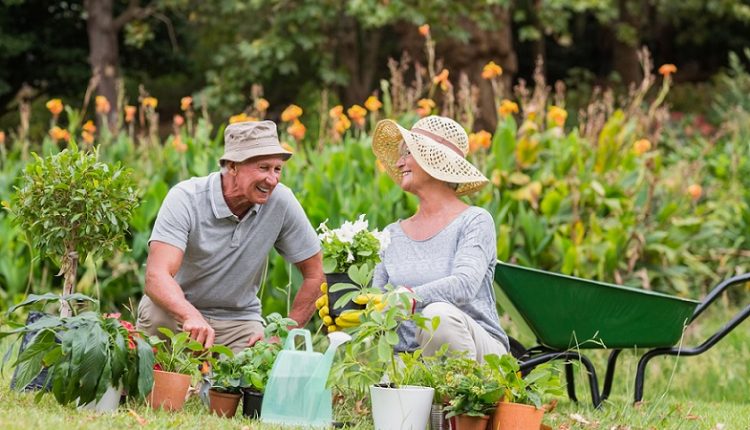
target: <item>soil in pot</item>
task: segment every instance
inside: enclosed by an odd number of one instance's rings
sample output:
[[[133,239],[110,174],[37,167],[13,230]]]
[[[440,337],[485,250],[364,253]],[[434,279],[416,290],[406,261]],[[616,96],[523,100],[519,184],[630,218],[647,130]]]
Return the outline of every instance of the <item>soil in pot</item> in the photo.
[[[154,384],[153,389],[148,397],[148,403],[155,409],[161,408],[172,411],[182,409],[191,383],[191,376],[177,373],[154,370]]]
[[[259,419],[261,415],[261,407],[263,399],[263,394],[259,392],[252,390],[247,389],[243,391],[243,405],[242,410],[244,416],[253,419]]]
[[[236,413],[239,402],[242,395],[239,393],[229,393],[221,392],[210,388],[209,393],[209,408],[211,412],[217,415],[229,418],[233,417]]]
[[[494,414],[492,426],[492,430],[536,430],[540,429],[541,424],[544,413],[544,409],[538,409],[534,406],[515,403],[504,402],[500,402],[497,407]]]
[[[329,290],[328,294],[329,314],[334,319],[346,310],[360,310],[365,309],[366,305],[361,305],[350,301],[339,308],[334,308],[334,306],[339,299],[344,295],[352,291],[358,291],[359,289],[356,285],[346,273],[329,273],[325,275]],[[333,292],[329,291],[331,287],[338,283],[347,283],[354,285],[351,287]]]

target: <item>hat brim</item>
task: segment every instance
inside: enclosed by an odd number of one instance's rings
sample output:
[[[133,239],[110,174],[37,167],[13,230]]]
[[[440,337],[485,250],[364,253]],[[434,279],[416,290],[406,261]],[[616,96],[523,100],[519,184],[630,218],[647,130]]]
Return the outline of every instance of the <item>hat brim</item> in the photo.
[[[285,161],[289,159],[293,154],[279,146],[274,147],[254,148],[240,151],[231,151],[227,152],[220,158],[220,162],[228,161],[239,162],[243,162],[249,159],[261,156],[278,155],[283,156]]]
[[[470,194],[477,191],[490,182],[479,170],[463,157],[447,147],[424,135],[412,132],[402,127],[392,120],[382,120],[377,124],[373,134],[372,148],[375,155],[384,167],[386,172],[398,185],[401,181],[401,174],[396,165],[400,157],[400,145],[403,140],[415,160],[424,171],[434,178],[446,182],[458,184],[456,195],[460,196]]]

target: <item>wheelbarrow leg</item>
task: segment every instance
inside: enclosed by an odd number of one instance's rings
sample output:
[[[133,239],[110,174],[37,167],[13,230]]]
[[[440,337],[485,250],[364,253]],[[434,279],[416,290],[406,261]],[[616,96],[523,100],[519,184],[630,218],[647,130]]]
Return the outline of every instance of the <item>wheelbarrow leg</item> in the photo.
[[[572,362],[566,360],[565,365],[566,387],[569,398],[573,401],[577,403],[578,401],[576,394],[575,388],[574,371]]]
[[[526,361],[521,364],[521,371],[526,372],[541,364],[554,360],[566,360],[569,362],[575,360],[580,361],[587,370],[593,406],[598,409],[601,404],[601,400],[595,368],[590,360],[586,356],[574,351],[551,351],[534,357]],[[566,366],[566,376],[569,374]],[[570,399],[576,401],[575,397]]]
[[[603,389],[601,395],[601,401],[606,400],[609,396],[611,391],[614,375],[617,359],[619,355],[622,351],[621,349],[614,349],[610,354],[608,361],[605,377]]]

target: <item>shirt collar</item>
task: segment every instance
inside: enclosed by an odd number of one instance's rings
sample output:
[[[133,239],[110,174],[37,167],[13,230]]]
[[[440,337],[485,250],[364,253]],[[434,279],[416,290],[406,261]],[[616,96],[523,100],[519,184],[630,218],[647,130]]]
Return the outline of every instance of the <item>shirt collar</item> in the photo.
[[[211,206],[215,217],[220,219],[225,218],[237,218],[228,206],[224,198],[222,190],[221,176],[221,172],[213,172],[209,181],[209,192],[211,200]],[[255,203],[248,212],[248,214],[257,213],[261,206]]]

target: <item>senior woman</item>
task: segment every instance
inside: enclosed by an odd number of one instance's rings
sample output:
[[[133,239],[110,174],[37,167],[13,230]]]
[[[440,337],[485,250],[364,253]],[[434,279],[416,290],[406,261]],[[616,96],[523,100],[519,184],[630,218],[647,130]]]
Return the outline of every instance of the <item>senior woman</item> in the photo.
[[[373,151],[389,175],[403,190],[416,196],[419,201],[418,211],[409,218],[392,223],[385,229],[390,232],[391,243],[381,256],[382,261],[375,269],[373,286],[382,287],[386,284],[410,288],[421,300],[415,309],[427,317],[440,316],[440,324],[433,333],[417,328],[411,323],[402,324],[397,351],[407,351],[423,347],[425,355],[431,355],[446,342],[451,350],[467,351],[471,357],[481,362],[486,354],[505,354],[509,349],[508,338],[500,326],[493,288],[493,278],[496,259],[496,232],[492,216],[484,209],[467,204],[458,197],[471,194],[487,184],[487,178],[465,158],[469,147],[467,134],[460,124],[451,119],[438,116],[429,116],[419,120],[409,131],[390,120],[379,121],[373,135]]]

